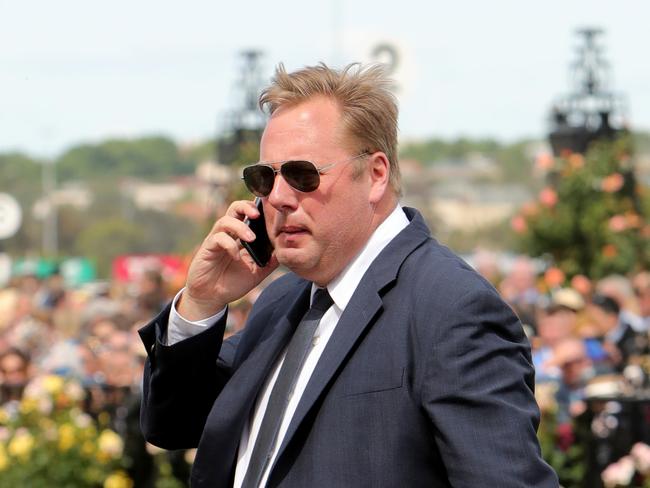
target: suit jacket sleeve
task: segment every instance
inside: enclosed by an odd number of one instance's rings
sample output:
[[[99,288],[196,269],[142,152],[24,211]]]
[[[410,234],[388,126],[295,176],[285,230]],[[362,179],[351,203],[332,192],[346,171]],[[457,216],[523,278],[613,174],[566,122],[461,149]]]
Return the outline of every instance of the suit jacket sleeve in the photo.
[[[216,398],[230,376],[230,369],[238,336],[234,336],[224,342],[223,338],[226,322],[227,314],[218,322],[197,335],[170,346],[165,345],[162,339],[166,332],[171,304],[153,320],[139,331],[148,355],[144,369],[142,406],[141,411],[141,428],[147,441],[164,449],[175,449],[192,448],[197,446],[207,417]]]
[[[432,422],[435,438],[452,486],[457,487],[497,486],[501,488],[516,487],[557,487],[558,483],[555,473],[542,459],[536,434],[540,414],[534,397],[534,371],[531,364],[529,345],[518,319],[492,288],[485,284],[471,287],[444,308],[435,320],[440,326],[432,328],[434,336],[429,338],[422,389],[423,405]]]

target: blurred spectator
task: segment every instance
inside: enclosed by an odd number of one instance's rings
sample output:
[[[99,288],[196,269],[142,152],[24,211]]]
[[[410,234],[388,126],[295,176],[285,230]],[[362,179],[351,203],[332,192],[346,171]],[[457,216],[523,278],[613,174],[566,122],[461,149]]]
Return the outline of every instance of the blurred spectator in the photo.
[[[555,381],[560,378],[561,372],[554,362],[554,351],[559,343],[575,335],[578,317],[577,313],[584,307],[584,302],[578,293],[570,289],[561,289],[552,294],[550,301],[544,310],[540,312],[538,320],[538,340],[533,351],[533,362],[536,372],[536,382]]]
[[[17,348],[11,347],[0,354],[0,404],[4,404],[12,401],[20,401],[24,388],[31,378],[31,367],[29,355]]]
[[[39,287],[34,297],[34,302],[36,307],[49,310],[55,309],[63,300],[65,296],[65,283],[62,275],[56,272],[46,279],[42,286]]]
[[[610,275],[598,281],[596,288],[597,293],[611,298],[616,301],[619,308],[619,320],[623,323],[628,325],[638,332],[643,332],[645,329],[643,321],[637,312],[637,302],[631,282],[626,277],[619,275]]]
[[[571,280],[571,287],[578,292],[582,296],[583,300],[589,299],[592,293],[593,286],[591,281],[588,277],[579,274],[574,276]]]
[[[162,276],[158,270],[146,270],[142,275],[138,283],[137,290],[137,304],[141,316],[148,316],[152,317],[158,314],[166,304],[167,297]]]
[[[483,249],[478,249],[473,256],[474,266],[478,273],[482,275],[486,279],[496,287],[502,279],[497,260],[496,254],[490,251]]]
[[[594,375],[593,364],[588,356],[584,341],[574,337],[567,337],[555,345],[553,352],[553,357],[549,362],[549,366],[557,368],[561,371],[559,385],[556,395],[558,406],[557,422],[562,423],[567,422],[583,413],[586,409],[584,389],[588,382]]]
[[[643,322],[643,330],[646,331],[650,330],[650,271],[642,271],[635,275],[632,281],[634,292],[637,298],[639,314]]]
[[[596,293],[592,298],[591,302],[587,308],[588,314],[594,325],[600,333],[604,345],[617,369],[622,371],[630,356],[646,352],[648,344],[646,336],[636,332],[630,323],[621,318],[621,311],[618,302],[612,297]]]
[[[536,272],[532,260],[529,258],[522,256],[516,259],[511,269],[499,286],[499,290],[502,296],[515,311],[521,319],[522,323],[531,325],[535,330],[535,308],[540,296],[536,286]]]

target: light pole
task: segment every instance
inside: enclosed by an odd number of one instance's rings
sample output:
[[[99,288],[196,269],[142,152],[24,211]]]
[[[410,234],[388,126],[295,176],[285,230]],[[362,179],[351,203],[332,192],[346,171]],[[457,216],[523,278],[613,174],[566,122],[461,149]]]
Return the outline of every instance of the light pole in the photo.
[[[58,221],[57,208],[54,196],[56,185],[56,170],[54,161],[42,162],[42,188],[43,198],[47,205],[47,212],[43,219],[42,236],[42,252],[44,256],[56,256],[58,253]]]

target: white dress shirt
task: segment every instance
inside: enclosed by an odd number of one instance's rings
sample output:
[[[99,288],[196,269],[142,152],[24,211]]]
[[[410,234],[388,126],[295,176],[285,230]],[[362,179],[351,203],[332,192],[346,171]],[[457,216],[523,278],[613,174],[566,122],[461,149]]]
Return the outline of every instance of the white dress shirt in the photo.
[[[360,252],[332,282],[328,284],[327,289],[334,303],[323,316],[314,334],[312,348],[306,358],[298,377],[293,393],[285,411],[271,459],[264,473],[259,486],[265,486],[279,448],[283,440],[301,397],[314,370],[342,314],[366,271],[374,260],[386,246],[409,222],[399,204],[385,221],[380,224]],[[271,393],[285,356],[286,347],[266,379],[258,397],[249,422],[245,425],[240,441],[234,483],[234,488],[240,488],[246,473],[252,452]],[[217,322],[225,314],[225,309],[209,318],[193,322],[183,319],[176,310],[175,304],[182,290],[174,300],[169,320],[167,344],[171,345],[196,334]],[[312,298],[316,289],[316,285],[312,285]]]

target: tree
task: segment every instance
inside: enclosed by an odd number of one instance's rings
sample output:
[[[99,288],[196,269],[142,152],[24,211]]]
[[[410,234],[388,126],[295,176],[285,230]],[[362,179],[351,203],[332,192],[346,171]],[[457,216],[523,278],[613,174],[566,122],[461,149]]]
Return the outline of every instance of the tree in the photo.
[[[88,257],[95,257],[98,274],[102,276],[109,276],[111,263],[118,255],[148,251],[143,243],[144,233],[140,226],[117,217],[113,218],[102,220],[85,228],[78,236],[77,247],[80,255]]]
[[[523,251],[535,256],[549,255],[557,266],[570,277],[579,274],[585,274],[593,278],[598,278],[611,273],[625,273],[650,264],[650,226],[646,221],[648,204],[645,200],[646,191],[636,184],[631,153],[631,142],[629,137],[622,137],[615,141],[601,141],[593,144],[586,155],[565,153],[558,159],[546,158],[540,164],[549,170],[548,185],[540,192],[538,201],[526,204],[512,222],[514,230],[520,234],[520,244]]]
[[[127,176],[134,177],[145,177],[153,180],[176,175],[193,173],[196,163],[193,159],[181,156],[175,142],[170,139],[160,136],[151,136],[132,139],[115,139],[107,140],[98,144],[87,144],[76,146],[65,152],[57,161],[57,172],[60,180],[64,181],[72,179],[93,180],[102,179],[114,179]]]

